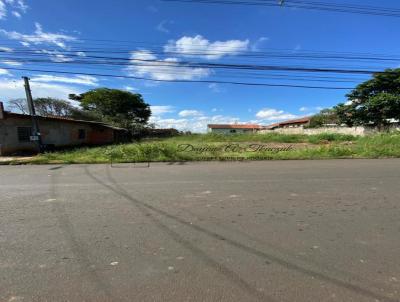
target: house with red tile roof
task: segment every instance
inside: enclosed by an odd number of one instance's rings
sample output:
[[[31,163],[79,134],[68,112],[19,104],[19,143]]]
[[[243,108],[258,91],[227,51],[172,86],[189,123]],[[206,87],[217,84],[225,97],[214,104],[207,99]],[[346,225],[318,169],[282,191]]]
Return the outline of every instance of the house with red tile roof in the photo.
[[[79,120],[62,117],[50,116],[36,116],[39,127],[42,145],[48,149],[86,145],[100,145],[123,141],[127,138],[127,130],[100,122],[94,121]],[[24,152],[35,153],[39,151],[39,146],[36,140],[36,137],[32,136],[32,120],[30,115],[9,112],[4,110],[2,102],[0,102],[0,155],[9,155]]]
[[[267,130],[273,130],[279,128],[295,128],[302,127],[310,125],[311,117],[301,117],[303,118],[294,119],[280,122],[265,126],[264,129]]]
[[[311,117],[301,117],[303,118],[294,119],[280,122],[272,124],[266,126],[262,126],[257,124],[208,124],[208,132],[223,134],[248,133],[253,133],[257,132],[261,130],[273,130],[279,128],[294,128],[308,126],[311,120]]]

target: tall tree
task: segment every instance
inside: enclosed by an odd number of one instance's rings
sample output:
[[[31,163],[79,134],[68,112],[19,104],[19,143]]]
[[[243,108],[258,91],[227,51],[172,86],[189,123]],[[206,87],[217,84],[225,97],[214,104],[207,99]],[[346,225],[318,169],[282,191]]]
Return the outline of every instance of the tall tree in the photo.
[[[400,120],[400,68],[396,69],[388,69],[381,73],[374,74],[373,78],[357,86],[352,92],[347,95],[349,101],[345,104],[339,104],[334,108],[340,121],[350,126],[357,125],[374,125],[382,129],[391,119]]]
[[[36,114],[43,116],[56,116],[67,117],[75,119],[87,120],[98,121],[102,121],[101,117],[93,112],[85,111],[72,105],[68,101],[47,97],[49,98],[38,98],[34,99],[34,103]]]
[[[151,112],[149,104],[145,103],[141,95],[122,90],[103,88],[98,88],[79,95],[70,95],[70,99],[81,102],[80,104],[84,111],[93,112],[99,115],[105,120],[122,127],[130,129],[137,127],[138,124],[142,125],[146,124],[151,114]]]
[[[35,109],[37,114],[43,116],[64,116],[66,117],[71,115],[71,111],[73,111],[74,107],[68,102],[63,100],[51,98],[49,97],[47,98],[38,98],[34,99],[34,103]]]
[[[24,114],[27,114],[28,112],[28,108],[26,99],[25,99],[19,98],[21,99],[13,99],[9,101],[8,102],[8,106],[7,106],[12,112],[16,112]]]
[[[359,85],[351,92],[347,96],[350,101],[355,101],[359,103],[362,103],[368,100],[368,99],[381,93],[387,93],[396,95],[400,95],[400,68],[395,69],[388,69],[383,72],[374,74],[372,79],[364,82]]]
[[[325,108],[327,109],[323,109],[318,113],[311,117],[310,124],[309,128],[313,128],[322,127],[331,124],[338,124],[338,119],[337,114],[335,110],[330,108]]]

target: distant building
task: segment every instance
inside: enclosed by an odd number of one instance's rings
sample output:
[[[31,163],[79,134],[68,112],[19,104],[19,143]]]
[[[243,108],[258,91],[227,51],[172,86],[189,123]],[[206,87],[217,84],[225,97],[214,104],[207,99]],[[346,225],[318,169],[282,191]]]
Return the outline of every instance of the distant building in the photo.
[[[273,130],[279,128],[296,128],[300,127],[309,126],[310,125],[311,117],[304,117],[302,118],[284,121],[282,122],[276,123],[263,127],[266,130]]]
[[[264,128],[262,126],[255,124],[209,124],[208,127],[208,132],[222,134],[234,134],[239,133],[237,134],[248,133],[254,133]]]
[[[79,120],[60,117],[48,117],[36,116],[41,134],[42,143],[49,148],[55,148],[76,146],[83,145],[97,145],[108,144],[123,141],[127,138],[127,130],[109,125],[100,122]],[[23,152],[38,152],[38,146],[36,142],[31,141],[32,129],[31,115],[13,113],[5,111],[2,103],[0,101],[0,155],[8,155]]]
[[[271,124],[267,126],[265,126],[264,125],[263,130],[273,130],[279,128],[279,123],[273,123],[275,124]]]
[[[253,133],[261,131],[263,132],[266,130],[272,130],[280,128],[295,128],[302,127],[310,125],[311,117],[305,117],[296,119],[284,121],[272,124],[267,126],[263,126],[255,124],[208,124],[208,132],[224,134],[241,133]]]

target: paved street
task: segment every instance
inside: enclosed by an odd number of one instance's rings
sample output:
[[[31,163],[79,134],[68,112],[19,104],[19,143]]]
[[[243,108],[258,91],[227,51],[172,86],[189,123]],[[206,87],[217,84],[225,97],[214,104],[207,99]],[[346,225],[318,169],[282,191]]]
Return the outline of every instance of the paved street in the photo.
[[[30,301],[235,301],[400,301],[400,160],[382,160],[273,161],[267,162],[152,164],[150,168],[125,164],[112,167],[106,165],[0,166],[0,302]]]

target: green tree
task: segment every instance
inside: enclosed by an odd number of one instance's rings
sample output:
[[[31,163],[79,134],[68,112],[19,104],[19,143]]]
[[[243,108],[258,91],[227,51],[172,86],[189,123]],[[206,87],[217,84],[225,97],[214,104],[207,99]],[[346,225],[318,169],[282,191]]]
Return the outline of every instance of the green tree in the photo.
[[[118,126],[130,129],[137,128],[138,125],[145,125],[151,115],[151,112],[149,104],[145,103],[141,95],[122,90],[103,88],[98,88],[79,95],[69,95],[70,99],[75,100],[80,102],[80,104],[84,111],[92,112],[99,116],[103,119]]]
[[[100,116],[93,113],[84,111],[72,105],[68,101],[47,97],[49,98],[38,98],[34,99],[34,103],[36,114],[42,116],[58,116],[84,120],[102,121]]]
[[[338,118],[335,110],[333,109],[328,108],[322,110],[317,114],[311,117],[309,128],[313,128],[322,127],[331,124],[338,124]]]
[[[347,95],[349,101],[345,104],[339,104],[334,108],[340,122],[349,126],[358,125],[374,125],[381,129],[388,124],[389,119],[400,120],[400,68],[396,69],[388,69],[381,73],[374,74],[373,78],[357,86],[352,92]]]
[[[63,100],[47,97],[49,98],[38,98],[34,99],[34,104],[36,112],[36,114],[43,116],[62,116],[67,117],[71,115],[71,111],[73,111],[73,106],[68,102]]]
[[[334,107],[334,109],[336,113],[340,124],[344,124],[350,127],[353,127],[354,125],[358,125],[362,124],[362,120],[358,117],[359,113],[356,109],[357,108],[350,103],[346,103],[346,104],[341,103]]]
[[[365,121],[369,121],[381,128],[389,124],[389,120],[393,119],[400,120],[400,94],[394,95],[396,94],[387,93],[383,92],[375,95],[371,97],[364,103],[362,108],[364,119]]]
[[[372,97],[377,95],[381,93],[387,93],[396,95],[400,95],[400,68],[395,69],[388,69],[383,72],[374,74],[372,79],[364,82],[359,85],[351,92],[347,96],[350,101],[356,101],[362,103]]]

